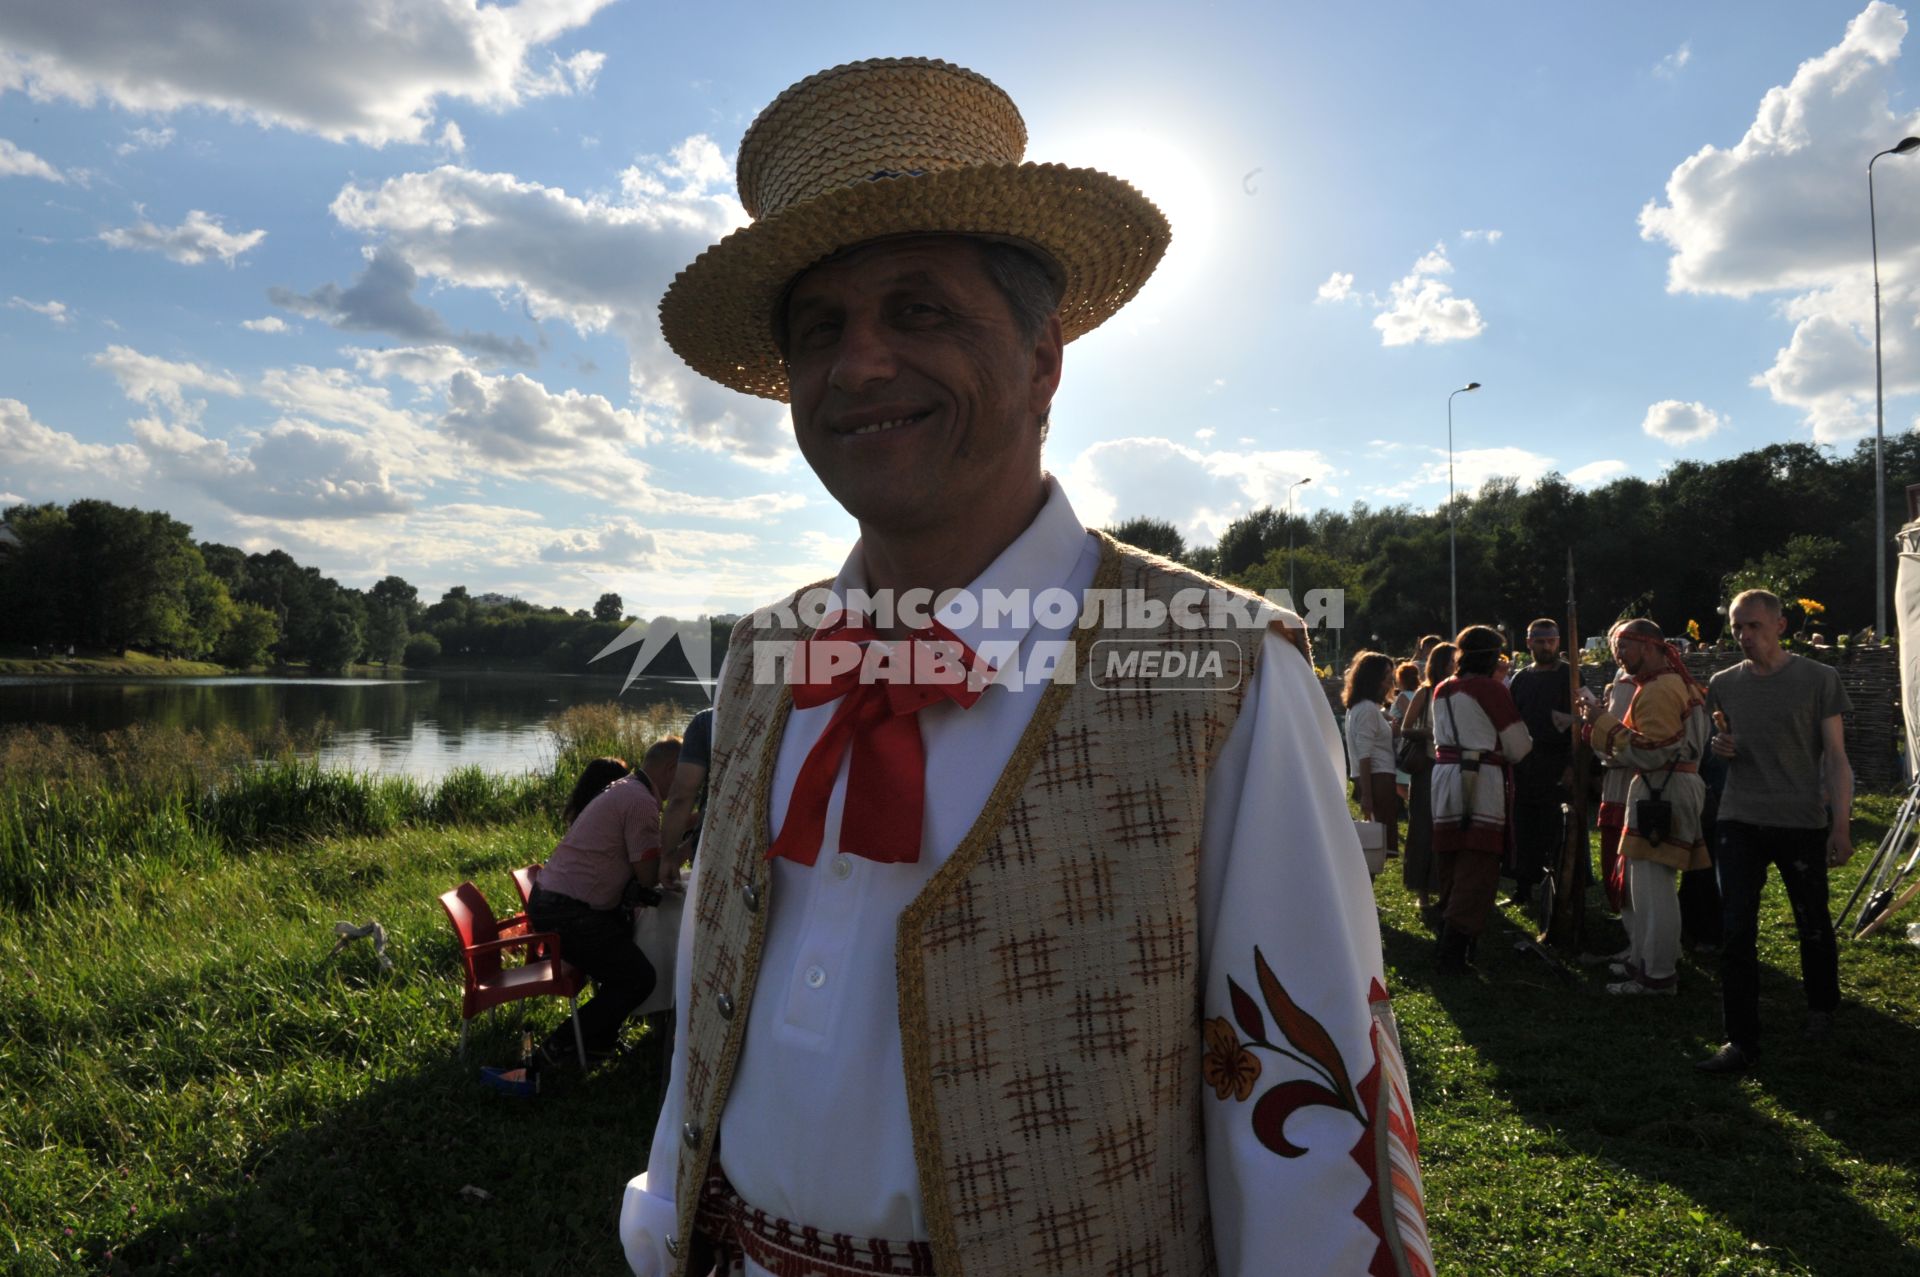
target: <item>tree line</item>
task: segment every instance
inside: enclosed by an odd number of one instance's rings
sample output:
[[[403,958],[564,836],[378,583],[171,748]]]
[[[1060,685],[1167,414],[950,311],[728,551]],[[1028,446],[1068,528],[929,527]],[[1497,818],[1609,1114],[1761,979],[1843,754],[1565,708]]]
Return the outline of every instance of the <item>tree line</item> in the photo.
[[[1838,637],[1873,624],[1873,450],[1869,441],[1845,453],[1806,444],[1772,444],[1719,462],[1676,461],[1655,479],[1628,476],[1585,490],[1552,473],[1528,487],[1500,477],[1453,501],[1461,621],[1502,625],[1516,634],[1536,615],[1565,617],[1567,552],[1574,556],[1579,609],[1589,634],[1620,615],[1649,615],[1674,635],[1696,622],[1704,642],[1721,637],[1726,600],[1750,585],[1770,589],[1790,603],[1796,624]],[[613,593],[572,611],[451,588],[429,605],[406,580],[390,574],[364,589],[347,587],[278,549],[261,554],[191,538],[191,528],[166,514],[80,499],[70,504],[15,505],[3,515],[18,544],[0,549],[0,644],[208,659],[236,668],[281,663],[334,671],[350,664],[506,663],[578,671],[624,628],[625,603]],[[1356,504],[1346,511],[1322,510],[1292,518],[1269,506],[1232,521],[1215,544],[1189,545],[1169,520],[1146,513],[1112,529],[1122,539],[1253,589],[1343,589],[1348,647],[1363,642],[1399,651],[1448,624],[1448,511]],[[1920,436],[1905,432],[1886,440],[1888,528],[1905,522],[1904,484],[1920,478]],[[713,622],[714,651],[724,651],[726,621]]]
[[[1573,554],[1578,609],[1587,633],[1601,633],[1616,616],[1648,615],[1672,635],[1697,622],[1703,642],[1721,638],[1727,601],[1743,588],[1768,588],[1788,602],[1793,624],[1838,638],[1874,625],[1874,458],[1870,439],[1846,453],[1803,443],[1772,444],[1718,462],[1676,461],[1654,479],[1629,476],[1586,490],[1554,472],[1525,488],[1512,478],[1496,478],[1454,500],[1460,623],[1498,624],[1517,635],[1534,616],[1566,617],[1568,552]],[[1289,534],[1298,589],[1343,589],[1349,649],[1368,642],[1392,650],[1409,650],[1420,635],[1446,630],[1449,614],[1448,511],[1356,504],[1346,511],[1321,510],[1289,520],[1285,511],[1264,507],[1232,522],[1214,545],[1188,545],[1171,521],[1144,514],[1110,530],[1121,539],[1261,592],[1289,588]],[[1884,503],[1889,534],[1906,522],[1904,485],[1920,481],[1920,436],[1903,432],[1886,438]],[[1887,592],[1899,557],[1889,545]]]
[[[621,632],[628,618],[620,595],[603,593],[589,610],[538,606],[516,598],[471,595],[466,586],[455,586],[428,605],[416,586],[393,574],[363,589],[347,587],[280,550],[250,554],[234,546],[192,539],[190,527],[166,514],[86,498],[67,504],[14,505],[3,516],[15,543],[0,546],[0,642],[16,649],[112,653],[135,651],[171,658],[211,660],[234,669],[287,664],[334,672],[356,663],[427,666],[443,663],[534,665],[583,673],[592,657]],[[667,674],[691,672],[675,645],[648,672]],[[724,644],[724,622],[713,628]]]

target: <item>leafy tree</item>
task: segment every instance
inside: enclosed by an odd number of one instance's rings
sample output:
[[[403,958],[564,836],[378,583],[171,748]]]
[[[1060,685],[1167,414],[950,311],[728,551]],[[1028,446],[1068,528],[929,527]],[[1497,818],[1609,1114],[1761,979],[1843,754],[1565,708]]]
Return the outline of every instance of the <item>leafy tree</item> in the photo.
[[[424,617],[425,622],[438,632],[440,626],[447,624],[465,624],[473,615],[474,605],[466,586],[454,586],[445,592],[439,602],[427,608]]]
[[[601,595],[595,603],[592,610],[593,619],[599,621],[618,621],[624,616],[624,604],[620,594],[609,592]]]
[[[343,602],[320,618],[314,628],[313,639],[307,653],[309,664],[316,670],[333,672],[343,670],[357,659],[363,650],[365,640],[362,614]]]
[[[1366,613],[1367,592],[1363,576],[1363,565],[1348,561],[1314,546],[1296,546],[1290,565],[1288,552],[1284,547],[1271,553],[1261,562],[1234,579],[1234,583],[1263,594],[1278,590],[1290,590],[1289,579],[1297,580],[1299,593],[1292,601],[1293,610],[1304,615],[1307,609],[1306,597],[1310,591],[1338,590],[1344,593],[1344,623],[1350,627],[1359,624]]]
[[[365,605],[366,617],[366,658],[387,666],[401,663],[408,640],[407,610],[404,603],[388,598],[370,597]]]
[[[1843,546],[1830,536],[1799,535],[1789,539],[1781,549],[1747,561],[1726,576],[1719,609],[1723,613],[1734,596],[1747,589],[1765,589],[1790,604],[1808,592],[1815,580],[1835,572],[1843,557]]]
[[[409,667],[430,667],[439,663],[442,652],[442,647],[439,639],[429,632],[414,634],[405,645],[404,654],[404,664]]]
[[[369,601],[399,606],[404,624],[408,629],[419,623],[423,610],[417,588],[399,576],[389,574],[366,591]]]
[[[1133,547],[1176,561],[1182,560],[1186,553],[1184,538],[1175,525],[1169,521],[1145,516],[1127,520],[1106,530],[1115,539]]]
[[[1284,549],[1287,542],[1287,522],[1284,514],[1270,507],[1263,507],[1231,522],[1221,536],[1214,570],[1229,579],[1234,579],[1265,559],[1274,549]]]
[[[266,664],[270,658],[270,650],[279,638],[278,623],[272,612],[256,603],[235,604],[232,622],[213,651],[214,659],[230,668],[249,668]]]

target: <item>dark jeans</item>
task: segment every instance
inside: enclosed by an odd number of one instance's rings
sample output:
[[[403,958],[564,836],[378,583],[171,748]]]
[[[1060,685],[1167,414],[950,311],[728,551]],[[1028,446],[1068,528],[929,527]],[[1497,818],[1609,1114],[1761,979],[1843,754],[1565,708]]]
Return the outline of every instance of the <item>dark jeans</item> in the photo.
[[[1546,802],[1516,799],[1514,810],[1514,852],[1510,869],[1516,885],[1516,894],[1524,898],[1531,889],[1541,881],[1548,869],[1558,864],[1563,842],[1564,820],[1560,799],[1556,797]]]
[[[1515,880],[1517,896],[1524,897],[1558,862],[1562,850],[1564,831],[1562,805],[1568,797],[1560,782],[1568,761],[1566,754],[1538,748],[1514,767],[1513,846],[1510,860],[1502,869]]]
[[[633,941],[633,928],[626,910],[596,910],[570,897],[536,889],[528,904],[529,921],[535,930],[558,933],[563,960],[585,971],[594,980],[595,992],[578,1013],[583,1037],[588,1052],[609,1052],[616,1044],[623,1021],[651,995],[657,979],[654,969]],[[550,1034],[544,1044],[557,1057],[573,1053],[571,1027],[564,1023]]]
[[[1757,954],[1758,914],[1769,864],[1778,868],[1795,918],[1806,998],[1811,1011],[1832,1012],[1839,1004],[1837,940],[1830,917],[1826,857],[1827,830],[1760,826],[1722,819],[1717,823],[1715,859],[1723,905],[1723,945],[1721,965],[1725,1027],[1728,1040],[1750,1052],[1757,1052],[1759,1039],[1759,964]]]

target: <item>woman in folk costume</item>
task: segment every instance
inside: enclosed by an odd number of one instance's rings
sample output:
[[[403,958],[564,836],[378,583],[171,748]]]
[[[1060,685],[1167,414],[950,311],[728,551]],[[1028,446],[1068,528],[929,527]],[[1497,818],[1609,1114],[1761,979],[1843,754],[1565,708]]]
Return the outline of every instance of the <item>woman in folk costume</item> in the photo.
[[[1529,753],[1533,742],[1507,687],[1496,677],[1505,642],[1496,629],[1472,625],[1458,634],[1456,672],[1434,691],[1432,716],[1436,763],[1432,778],[1433,846],[1440,875],[1442,920],[1437,956],[1442,971],[1465,971],[1470,951],[1486,925],[1495,903],[1500,867],[1511,844],[1511,766]]]
[[[938,1274],[944,1277],[1431,1274],[1410,1105],[1384,984],[1378,922],[1341,780],[1340,739],[1296,621],[1280,613],[1182,612],[1182,590],[1243,607],[1261,602],[1085,528],[1041,456],[1064,344],[1115,314],[1150,275],[1170,235],[1160,211],[1122,180],[1091,170],[1022,162],[1026,130],[1010,98],[982,76],[939,61],[892,57],[838,67],[796,83],[755,119],[738,151],[740,202],[753,219],[680,273],[660,305],[664,338],[692,368],[725,387],[789,403],[800,454],[861,531],[836,578],[741,620],[716,693],[708,814],[676,963],[674,1056],[646,1171],[628,1183],[619,1230],[629,1265],[642,1274]],[[1116,672],[1094,640],[1127,635],[1158,652],[1205,643],[1232,659],[1234,674],[1174,692],[1139,665]],[[938,647],[970,677],[923,681],[918,653]],[[823,623],[810,601],[858,594],[863,614]]]
[[[1438,896],[1437,867],[1433,853],[1431,790],[1433,766],[1433,695],[1435,688],[1453,674],[1456,649],[1452,643],[1438,643],[1427,652],[1422,686],[1416,691],[1405,716],[1401,735],[1417,742],[1418,754],[1413,758],[1408,806],[1408,830],[1402,865],[1404,886],[1416,895],[1423,922],[1437,930],[1440,919],[1434,901]]]
[[[1629,935],[1628,979],[1607,985],[1608,993],[1621,995],[1674,994],[1681,929],[1676,877],[1683,870],[1704,868],[1710,861],[1700,827],[1706,792],[1697,769],[1712,734],[1704,689],[1692,678],[1678,652],[1651,620],[1633,619],[1617,627],[1612,638],[1616,660],[1631,677],[1634,693],[1625,714],[1617,717],[1591,693],[1582,688],[1583,737],[1632,777],[1625,800],[1625,825],[1619,851],[1626,863],[1628,907],[1621,912]]]

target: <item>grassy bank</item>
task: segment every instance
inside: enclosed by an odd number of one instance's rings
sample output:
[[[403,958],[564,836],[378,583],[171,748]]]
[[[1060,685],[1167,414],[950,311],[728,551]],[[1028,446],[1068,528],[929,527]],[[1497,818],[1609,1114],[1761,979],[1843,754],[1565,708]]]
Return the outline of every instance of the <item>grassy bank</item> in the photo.
[[[503,910],[514,900],[507,870],[547,854],[556,826],[545,809],[502,817],[266,842],[244,855],[225,847],[195,865],[155,857],[125,863],[84,889],[0,910],[0,1268],[28,1272],[330,1272],[595,1273],[620,1270],[614,1230],[622,1183],[643,1165],[661,1084],[653,1045],[635,1030],[628,1054],[585,1081],[565,1078],[533,1102],[499,1098],[475,1083],[473,1065],[507,1060],[517,1051],[516,1010],[503,1010],[456,1064],[458,965],[436,894],[470,878]],[[1731,1080],[1696,1076],[1689,1064],[1719,1039],[1714,976],[1689,958],[1678,999],[1621,1003],[1589,971],[1567,978],[1504,944],[1521,934],[1507,919],[1486,943],[1480,976],[1443,982],[1429,972],[1430,942],[1394,877],[1379,881],[1388,962],[1419,1113],[1430,1210],[1442,1272],[1468,1274],[1904,1273],[1920,1270],[1920,1200],[1911,1150],[1920,1144],[1911,1080],[1920,1047],[1920,950],[1902,942],[1905,919],[1871,942],[1843,945],[1842,979],[1849,1001],[1832,1042],[1815,1049],[1797,1039],[1801,1008],[1791,924],[1777,886],[1768,896],[1763,945],[1767,1061],[1753,1076]],[[383,972],[363,942],[328,960],[335,920],[384,923],[395,968]],[[1863,800],[1862,841],[1879,836],[1892,804]],[[559,1022],[558,1002],[524,1013],[536,1031]],[[1867,863],[1865,854],[1834,878],[1841,898]],[[1593,943],[1604,945],[1618,925],[1592,915]]]
[[[217,676],[233,672],[218,664],[204,661],[172,660],[136,652],[127,652],[117,656],[75,656],[55,655],[35,656],[16,648],[10,655],[0,656],[0,676],[93,676],[148,677],[179,676],[204,677]]]
[[[641,714],[608,704],[575,708],[553,718],[555,764],[548,772],[505,777],[466,767],[429,786],[405,777],[368,775],[322,768],[309,757],[314,742],[281,735],[261,740],[230,730],[209,733],[136,727],[91,738],[47,727],[0,728],[0,900],[21,909],[95,895],[129,867],[162,863],[203,873],[220,859],[340,835],[376,836],[404,828],[493,823],[557,809],[586,760],[609,753],[637,761],[647,744],[677,724],[664,709]]]

